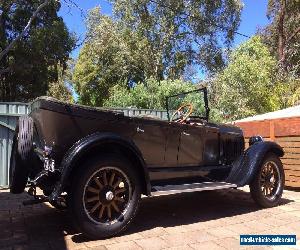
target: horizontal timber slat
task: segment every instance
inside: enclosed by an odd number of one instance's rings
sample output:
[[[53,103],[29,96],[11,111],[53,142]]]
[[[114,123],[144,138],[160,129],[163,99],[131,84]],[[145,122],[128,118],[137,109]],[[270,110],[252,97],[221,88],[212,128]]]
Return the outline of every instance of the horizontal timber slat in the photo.
[[[300,136],[294,136],[296,137],[288,136],[286,137],[277,137],[276,136],[275,141],[280,142],[300,142]]]
[[[294,181],[286,180],[285,182],[285,186],[292,187],[300,188],[300,181],[298,180],[299,181]]]
[[[290,159],[282,158],[281,160],[283,164],[288,165],[299,165],[300,168],[300,158],[298,159]]]
[[[286,155],[287,154],[289,153],[294,154],[298,154],[300,159],[300,148],[289,148],[285,147],[283,148]]]
[[[299,179],[300,177],[296,176],[288,175],[284,178],[286,178],[286,181],[290,181],[299,182]]]
[[[284,172],[286,176],[293,175],[291,176],[296,176],[300,177],[300,165],[298,169],[295,168],[291,169],[284,168]]]

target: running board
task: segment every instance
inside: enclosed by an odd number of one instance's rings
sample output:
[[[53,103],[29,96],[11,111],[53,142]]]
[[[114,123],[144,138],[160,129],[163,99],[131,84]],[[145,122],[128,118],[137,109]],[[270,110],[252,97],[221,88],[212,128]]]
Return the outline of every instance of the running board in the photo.
[[[204,182],[202,183],[195,183],[189,184],[175,185],[155,186],[153,186],[151,192],[151,196],[157,196],[173,194],[179,193],[183,193],[201,191],[214,190],[231,188],[235,188],[238,186],[235,184],[223,182]]]

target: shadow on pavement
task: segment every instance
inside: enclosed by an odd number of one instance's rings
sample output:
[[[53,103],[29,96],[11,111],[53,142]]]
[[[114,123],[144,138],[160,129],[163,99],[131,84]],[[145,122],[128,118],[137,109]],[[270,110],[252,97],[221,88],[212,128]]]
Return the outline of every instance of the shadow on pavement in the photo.
[[[251,199],[250,193],[239,190],[222,190],[218,191],[209,191],[179,194],[166,196],[154,197],[146,197],[142,200],[139,212],[131,226],[121,235],[127,235],[148,230],[157,227],[171,227],[203,222],[250,213],[261,209]],[[89,240],[81,234],[72,236],[72,240],[75,242],[85,242]],[[292,200],[282,199],[282,205],[292,202]]]
[[[0,191],[0,249],[53,249],[57,250],[62,249],[74,249],[76,244],[90,241],[72,227],[72,220],[66,211],[59,211],[50,206],[48,203],[23,207],[22,200],[31,199],[27,194],[13,195],[6,191]],[[141,232],[157,227],[171,227],[209,221],[217,219],[250,213],[259,210],[259,209],[251,199],[249,193],[239,190],[225,190],[221,191],[211,191],[181,194],[149,198],[147,197],[143,198],[141,204],[139,212],[135,220],[128,230],[122,235],[129,235],[134,233]],[[283,199],[281,203],[286,204],[293,200]]]

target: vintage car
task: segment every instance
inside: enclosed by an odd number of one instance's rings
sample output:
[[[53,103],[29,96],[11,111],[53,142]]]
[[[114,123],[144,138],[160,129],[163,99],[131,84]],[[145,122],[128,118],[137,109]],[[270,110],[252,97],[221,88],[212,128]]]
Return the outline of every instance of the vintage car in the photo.
[[[188,192],[234,188],[249,185],[253,199],[260,207],[271,207],[279,204],[284,185],[284,171],[280,159],[284,154],[283,149],[276,143],[264,140],[259,136],[251,137],[247,150],[241,128],[226,124],[217,124],[209,122],[209,111],[206,87],[197,90],[168,97],[166,101],[169,120],[163,120],[153,116],[128,117],[121,112],[65,103],[49,97],[40,97],[31,103],[29,115],[20,117],[16,130],[13,143],[10,166],[10,191],[15,194],[22,193],[28,184],[28,193],[33,196],[33,200],[25,201],[23,205],[47,202],[58,208],[68,208],[76,224],[83,234],[91,238],[97,239],[115,235],[125,230],[136,215],[142,195],[151,196]],[[44,195],[36,195],[36,187],[41,189]]]

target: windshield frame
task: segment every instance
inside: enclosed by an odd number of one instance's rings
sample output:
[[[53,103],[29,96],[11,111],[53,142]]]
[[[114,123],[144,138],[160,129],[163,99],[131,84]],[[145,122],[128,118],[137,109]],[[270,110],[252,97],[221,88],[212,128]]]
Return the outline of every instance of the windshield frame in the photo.
[[[203,87],[198,89],[186,92],[182,92],[174,95],[167,96],[166,99],[166,106],[168,121],[171,122],[170,120],[169,103],[169,99],[172,98],[179,96],[185,95],[196,92],[203,92],[204,102],[205,106],[205,117],[203,117],[205,121],[206,120],[208,123],[209,116],[209,112],[210,110],[208,105],[208,101],[207,88],[205,87]]]

